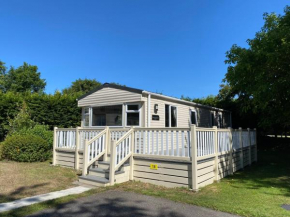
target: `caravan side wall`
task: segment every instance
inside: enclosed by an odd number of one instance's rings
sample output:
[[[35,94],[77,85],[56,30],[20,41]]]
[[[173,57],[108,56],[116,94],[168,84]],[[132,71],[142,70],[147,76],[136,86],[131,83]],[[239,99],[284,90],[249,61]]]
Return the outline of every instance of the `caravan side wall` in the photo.
[[[217,126],[218,113],[221,113],[223,117],[223,129],[231,126],[231,120],[229,112],[218,112],[212,109],[199,107],[195,107],[179,103],[172,101],[162,99],[155,96],[151,96],[150,111],[151,114],[150,127],[165,127],[165,106],[166,104],[178,107],[177,108],[177,127],[189,127],[191,123],[190,122],[190,111],[194,109],[197,113],[197,127],[212,127],[211,114],[212,112],[214,115],[214,125]],[[148,116],[147,110],[148,106],[147,103],[148,99],[146,95],[142,97],[142,101],[144,101],[144,108],[145,112],[143,112],[143,116],[145,116],[145,126],[148,127],[148,120],[147,116]],[[152,115],[158,115],[160,120],[152,120]],[[158,111],[156,112],[154,108],[155,103],[158,105]]]

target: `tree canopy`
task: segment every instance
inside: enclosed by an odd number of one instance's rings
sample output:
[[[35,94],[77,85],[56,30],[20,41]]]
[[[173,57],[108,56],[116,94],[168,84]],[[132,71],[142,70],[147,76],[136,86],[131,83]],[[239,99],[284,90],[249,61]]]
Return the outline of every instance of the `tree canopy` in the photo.
[[[235,96],[241,103],[241,108],[245,111],[252,110],[260,116],[259,121],[260,126],[266,128],[272,127],[289,129],[290,125],[290,47],[290,7],[286,6],[284,15],[269,14],[267,13],[264,14],[264,25],[259,32],[257,32],[254,39],[247,39],[248,47],[244,48],[234,44],[226,54],[226,60],[225,62],[228,66],[224,81],[230,88],[231,96]],[[224,88],[222,91],[227,92]]]
[[[0,61],[0,90],[3,92],[23,92],[40,93],[44,91],[46,84],[45,79],[41,79],[40,76],[40,72],[38,72],[38,67],[33,65],[29,65],[28,63],[24,62],[23,65],[17,68],[11,67],[7,72],[7,69],[4,63]]]
[[[71,83],[73,84],[69,87],[62,90],[63,95],[64,94],[68,94],[70,95],[78,93],[79,94],[84,94],[102,85],[103,84],[99,82],[94,79],[78,79],[75,81]]]

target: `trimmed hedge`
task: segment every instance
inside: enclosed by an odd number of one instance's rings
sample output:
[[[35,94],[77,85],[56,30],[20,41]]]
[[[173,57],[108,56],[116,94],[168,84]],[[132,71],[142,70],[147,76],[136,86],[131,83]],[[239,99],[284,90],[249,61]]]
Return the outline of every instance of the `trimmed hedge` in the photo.
[[[21,162],[30,162],[43,161],[48,160],[51,156],[51,146],[47,141],[43,139],[39,136],[29,135],[13,135],[8,137],[7,137],[5,141],[2,143],[3,147],[3,158],[10,160]]]
[[[44,125],[48,125],[50,130],[55,126],[67,128],[68,127],[73,127],[80,126],[81,114],[81,109],[77,107],[77,102],[76,100],[80,94],[71,95],[56,93],[53,95],[44,94],[14,93],[10,92],[6,93],[0,93],[0,141],[4,140],[5,137],[9,128],[8,117],[13,119],[19,112],[19,108],[23,105],[23,101],[26,102],[30,112],[32,120],[40,124]]]

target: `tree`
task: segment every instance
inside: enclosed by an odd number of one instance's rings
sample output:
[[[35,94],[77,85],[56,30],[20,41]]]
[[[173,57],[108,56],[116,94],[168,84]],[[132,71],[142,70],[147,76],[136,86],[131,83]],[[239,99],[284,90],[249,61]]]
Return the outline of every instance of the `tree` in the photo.
[[[236,96],[241,103],[242,111],[247,111],[251,110],[259,115],[259,125],[264,128],[271,129],[271,128],[287,130],[290,126],[290,58],[290,7],[286,6],[284,15],[269,14],[267,13],[264,14],[264,25],[259,32],[257,32],[254,38],[247,41],[249,48],[242,48],[234,44],[226,54],[227,58],[225,62],[228,66],[227,72],[225,76],[224,82],[230,86],[232,96]]]
[[[7,73],[4,62],[0,62],[0,89],[4,92],[24,92],[39,93],[43,92],[46,85],[46,84],[45,80],[40,78],[40,72],[38,72],[38,68],[37,66],[29,65],[25,61],[23,65],[17,68],[12,67],[11,66]]]
[[[4,82],[5,84],[4,80],[6,71],[6,67],[4,62],[0,61],[0,91],[3,91],[4,89]]]
[[[218,107],[218,99],[217,97],[213,95],[209,95],[209,96],[201,98],[193,98],[181,96],[181,99],[184,100],[200,104],[205,105],[211,106],[214,107]]]
[[[83,94],[87,93],[95,88],[96,88],[102,85],[102,84],[94,79],[78,79],[75,81],[71,83],[73,84],[69,87],[62,90],[62,93],[65,94],[70,94],[68,95],[77,94],[75,93]]]

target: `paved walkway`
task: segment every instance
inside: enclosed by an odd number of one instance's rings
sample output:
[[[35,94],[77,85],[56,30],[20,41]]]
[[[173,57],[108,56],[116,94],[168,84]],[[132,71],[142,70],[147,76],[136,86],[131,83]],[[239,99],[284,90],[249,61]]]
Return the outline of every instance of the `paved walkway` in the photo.
[[[233,215],[201,207],[181,203],[177,203],[169,200],[136,194],[131,192],[127,192],[112,190],[87,197],[81,198],[59,206],[55,208],[47,209],[29,216],[34,217],[40,216],[43,217],[69,217],[73,216],[90,217],[94,216],[103,217],[115,217],[119,216],[134,217],[175,217],[235,217]]]
[[[13,201],[14,202],[2,203],[0,205],[0,213],[3,212],[12,210],[18,208],[46,201],[74,194],[79,194],[84,192],[90,189],[90,188],[79,186],[77,187],[76,187],[64,190],[58,191],[40,195],[35,196],[21,199]]]

